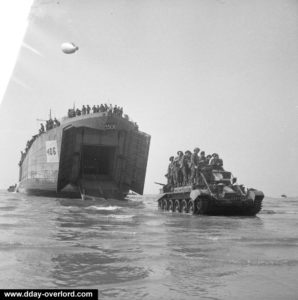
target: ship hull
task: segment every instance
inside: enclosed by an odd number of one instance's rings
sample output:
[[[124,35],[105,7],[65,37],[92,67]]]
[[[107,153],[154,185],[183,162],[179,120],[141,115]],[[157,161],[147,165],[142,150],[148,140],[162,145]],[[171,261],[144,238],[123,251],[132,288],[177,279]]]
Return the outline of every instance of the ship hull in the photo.
[[[17,191],[24,193],[41,196],[86,198],[87,195],[93,197],[123,199],[130,190],[142,195],[144,185],[150,140],[150,136],[138,130],[133,124],[124,118],[103,113],[98,113],[72,118],[66,118],[61,125],[37,136],[20,165],[20,178]]]
[[[41,179],[30,179],[26,180],[22,180],[18,185],[17,190],[18,192],[30,195],[39,196],[65,198],[80,198],[81,196],[79,188],[75,186],[70,186],[65,189],[62,191],[57,191],[56,185],[51,182],[50,182],[45,179],[39,180]]]

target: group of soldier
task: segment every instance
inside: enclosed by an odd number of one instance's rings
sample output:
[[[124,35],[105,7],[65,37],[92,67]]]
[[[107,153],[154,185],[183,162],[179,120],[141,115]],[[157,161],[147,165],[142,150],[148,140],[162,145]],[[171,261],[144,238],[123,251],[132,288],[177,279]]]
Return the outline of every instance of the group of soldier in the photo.
[[[26,146],[24,151],[21,151],[21,157],[19,162],[19,166],[21,165],[28,151],[33,143],[36,139],[38,135],[33,135],[31,139],[27,141]]]
[[[200,172],[207,168],[214,168],[223,170],[223,161],[216,152],[214,154],[206,156],[204,151],[200,152],[200,148],[195,148],[193,153],[188,150],[183,153],[182,151],[178,151],[176,157],[172,156],[169,158],[170,162],[166,176],[168,181],[168,185],[174,186],[175,187],[180,186],[191,185],[197,183],[199,176]]]
[[[83,115],[90,114],[91,110],[92,110],[93,113],[103,112],[107,112],[110,115],[116,115],[121,117],[123,114],[123,108],[119,106],[115,105],[114,107],[112,104],[109,105],[105,103],[106,104],[97,105],[93,105],[92,109],[89,105],[84,106],[83,104],[82,109],[76,108],[78,109],[73,108],[68,110],[68,116],[69,118],[78,116]]]
[[[21,158],[19,164],[20,165],[21,165],[26,155],[26,154],[37,137],[47,131],[48,131],[53,128],[60,126],[60,123],[56,118],[52,119],[51,116],[49,120],[46,120],[46,124],[44,125],[42,122],[40,125],[39,133],[35,135],[33,135],[31,139],[27,141],[26,146],[24,151],[21,151]]]
[[[92,108],[88,105],[83,105],[81,110],[78,108],[68,109],[68,117],[70,118],[78,116],[90,114],[92,109],[92,112],[92,113],[96,113],[100,112],[102,113],[106,113],[110,116],[117,116],[122,117],[122,116],[127,120],[129,120],[129,116],[125,114],[123,116],[123,108],[119,106],[110,104],[109,105],[105,103],[106,104],[97,105],[93,105],[93,107]],[[133,122],[134,127],[137,131],[138,129],[138,124],[135,122]]]
[[[54,117],[54,121],[51,117],[50,119],[46,121],[46,125],[45,127],[43,123],[40,124],[39,134],[45,133],[44,132],[56,127],[60,126],[60,122],[55,118]]]

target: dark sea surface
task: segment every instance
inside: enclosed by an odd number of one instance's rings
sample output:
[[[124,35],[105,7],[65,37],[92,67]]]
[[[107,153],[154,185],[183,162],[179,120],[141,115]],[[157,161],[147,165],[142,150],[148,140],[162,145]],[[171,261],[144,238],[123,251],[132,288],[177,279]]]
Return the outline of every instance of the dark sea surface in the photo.
[[[157,209],[156,196],[136,197],[125,202],[115,201],[109,202],[83,201],[79,199],[61,199],[36,197],[0,191],[0,288],[98,288],[100,299],[298,299],[298,198],[265,198],[263,210],[257,217],[220,217],[183,215],[176,213],[163,212]]]

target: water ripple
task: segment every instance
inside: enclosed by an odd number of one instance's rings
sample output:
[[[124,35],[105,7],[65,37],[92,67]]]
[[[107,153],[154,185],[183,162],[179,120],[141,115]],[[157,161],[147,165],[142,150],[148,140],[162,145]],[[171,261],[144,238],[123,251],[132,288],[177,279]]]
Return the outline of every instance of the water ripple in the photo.
[[[0,280],[1,288],[95,288],[99,290],[99,297],[107,299],[230,299],[230,295],[244,295],[244,299],[268,299],[268,291],[279,295],[281,288],[276,282],[286,283],[290,295],[284,299],[295,299],[297,293],[296,280],[298,273],[298,239],[297,226],[298,200],[282,201],[266,198],[264,202],[264,208],[257,217],[231,217],[191,216],[187,214],[165,213],[157,209],[156,196],[135,197],[122,202],[114,199],[107,201],[83,201],[79,199],[56,199],[27,196],[0,192],[0,265],[1,269]],[[243,292],[248,285],[250,293],[246,298]],[[278,281],[274,281],[273,274],[278,274]]]

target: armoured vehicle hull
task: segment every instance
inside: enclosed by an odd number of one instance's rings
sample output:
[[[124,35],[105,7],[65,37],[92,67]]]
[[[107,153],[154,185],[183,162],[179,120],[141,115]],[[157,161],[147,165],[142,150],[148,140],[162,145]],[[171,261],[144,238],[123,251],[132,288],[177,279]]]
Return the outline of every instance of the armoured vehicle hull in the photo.
[[[231,173],[225,171],[208,168],[199,174],[199,179],[196,184],[187,186],[173,188],[166,185],[162,188],[161,195],[158,199],[158,205],[160,209],[168,211],[194,214],[215,215],[238,215],[255,216],[261,209],[264,196],[263,192],[253,189],[246,189],[241,185],[236,185],[233,181]]]
[[[60,126],[51,129],[44,133],[38,135],[27,152],[25,157],[20,163],[19,181],[17,191],[36,195],[60,197],[80,197],[86,195],[97,197],[123,199],[130,190],[139,194],[143,193],[150,140],[150,136],[138,130],[135,125],[127,119],[122,117],[105,113],[93,113],[70,118],[66,117],[62,120]]]

